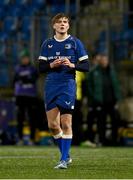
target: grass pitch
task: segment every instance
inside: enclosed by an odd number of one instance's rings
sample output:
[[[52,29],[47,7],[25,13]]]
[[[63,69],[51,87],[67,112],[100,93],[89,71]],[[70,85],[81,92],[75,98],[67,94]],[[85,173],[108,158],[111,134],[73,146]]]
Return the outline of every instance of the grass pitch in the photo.
[[[58,161],[59,157],[58,149],[55,147],[26,147],[6,146],[2,147],[1,145],[0,150],[0,179],[46,179],[104,179],[129,179],[133,178],[133,149],[131,148],[90,148],[72,147],[71,152],[73,160],[73,164],[69,166],[67,170],[63,170],[53,169]]]

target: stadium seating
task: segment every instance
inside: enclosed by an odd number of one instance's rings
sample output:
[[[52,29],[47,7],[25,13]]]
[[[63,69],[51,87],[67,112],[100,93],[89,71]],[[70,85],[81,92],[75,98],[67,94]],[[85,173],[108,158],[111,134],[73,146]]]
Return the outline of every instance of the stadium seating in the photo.
[[[17,46],[19,46],[19,50],[26,47],[26,48],[30,48],[30,43],[32,26],[32,18],[35,17],[39,17],[40,19],[39,25],[41,37],[42,41],[48,37],[48,21],[47,23],[48,18],[59,12],[64,12],[66,11],[65,6],[65,0],[58,0],[58,6],[57,4],[57,0],[1,0],[0,3],[0,19],[3,23],[3,28],[0,27],[0,40],[1,44],[0,51],[0,56],[5,56],[5,54],[4,54],[9,43],[6,41],[12,41],[12,45],[11,45],[13,49],[18,49]],[[132,29],[128,29],[128,19],[127,15],[123,15],[123,30],[120,32],[115,32],[114,30],[110,32],[111,36],[111,42],[113,43],[113,47],[118,49],[115,53],[115,55],[119,61],[120,60],[127,56],[128,52],[127,51],[128,43],[127,45],[127,40],[133,41],[133,31]],[[105,52],[107,51],[106,40],[106,35],[105,31],[102,31],[98,39],[97,40],[96,47],[97,52]],[[76,11],[75,2],[76,1],[72,0],[70,2],[70,7],[71,16],[74,17],[76,16]],[[12,59],[16,58],[17,60],[12,61],[12,66],[13,64],[18,62],[19,51],[13,50],[12,49],[11,59]],[[43,19],[41,15],[46,15]],[[38,21],[36,24],[38,25]],[[122,41],[122,43],[119,42]]]
[[[0,67],[3,62],[7,61],[7,64],[9,64],[13,66],[18,63],[19,52],[18,49],[22,49],[26,46],[30,47],[31,29],[32,18],[37,15],[44,14],[46,15],[48,11],[47,12],[46,0],[2,0],[0,3],[0,40],[1,44],[0,49]],[[62,2],[64,1],[60,0],[60,6],[57,6],[57,2],[53,0],[50,5],[50,12],[48,13],[54,14],[61,11],[65,11],[65,6]],[[0,72],[0,86],[8,86],[9,82],[8,73],[7,67],[4,67]],[[47,38],[47,21],[44,17],[40,22],[42,38],[45,39]]]
[[[4,32],[10,33],[16,30],[16,18],[8,17],[7,17],[4,22]]]
[[[112,46],[112,47],[114,54],[114,58],[118,61],[126,59],[128,56],[129,44],[133,43],[133,38],[132,33],[133,35],[133,29],[129,29],[125,28],[127,29],[123,29],[120,31],[110,31],[110,40],[112,43],[111,42]],[[96,45],[96,51],[99,53],[106,53],[107,51],[107,46],[106,41],[107,35],[105,31],[102,31],[99,37],[98,42]]]
[[[0,19],[3,19],[5,15],[4,9],[5,8],[0,5]]]
[[[0,68],[0,86],[3,87],[7,87],[9,83],[9,79],[8,68],[7,67],[5,68]]]

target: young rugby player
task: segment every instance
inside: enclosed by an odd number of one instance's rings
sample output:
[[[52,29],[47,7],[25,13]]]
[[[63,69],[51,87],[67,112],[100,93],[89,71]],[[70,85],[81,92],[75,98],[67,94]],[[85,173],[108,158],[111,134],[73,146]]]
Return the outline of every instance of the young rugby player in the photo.
[[[68,165],[72,162],[72,160],[69,154],[72,138],[72,114],[74,107],[76,91],[75,74],[75,70],[82,71],[88,71],[89,67],[88,56],[86,51],[83,45],[80,40],[68,34],[69,26],[69,17],[62,13],[58,13],[52,20],[52,26],[55,32],[55,36],[43,42],[39,59],[39,68],[40,72],[48,72],[45,81],[45,105],[49,128],[52,132],[54,138],[59,147],[61,153],[61,157],[59,163],[54,167],[57,169],[66,169]]]

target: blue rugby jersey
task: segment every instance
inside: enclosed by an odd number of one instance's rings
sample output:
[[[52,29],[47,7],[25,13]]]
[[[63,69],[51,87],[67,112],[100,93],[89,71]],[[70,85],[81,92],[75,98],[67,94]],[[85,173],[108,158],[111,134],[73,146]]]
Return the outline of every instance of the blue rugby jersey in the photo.
[[[75,64],[79,61],[86,60],[88,59],[88,56],[86,51],[83,45],[80,40],[74,37],[69,35],[65,40],[57,40],[55,37],[47,40],[42,44],[41,52],[39,58],[41,60],[42,60],[46,61],[50,63],[54,61],[56,59],[60,57],[62,59],[66,57],[67,58],[73,63]],[[60,81],[64,80],[73,79],[75,78],[75,70],[73,70],[70,68],[63,65],[60,66],[62,67],[57,68],[53,68],[52,70],[48,72],[46,80],[51,80],[56,81],[54,80]]]

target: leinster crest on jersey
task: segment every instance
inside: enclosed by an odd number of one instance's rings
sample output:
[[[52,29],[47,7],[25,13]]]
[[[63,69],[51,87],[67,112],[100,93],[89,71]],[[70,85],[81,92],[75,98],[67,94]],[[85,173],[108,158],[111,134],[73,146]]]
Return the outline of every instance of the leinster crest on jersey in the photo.
[[[71,49],[71,44],[65,44],[65,49]]]

